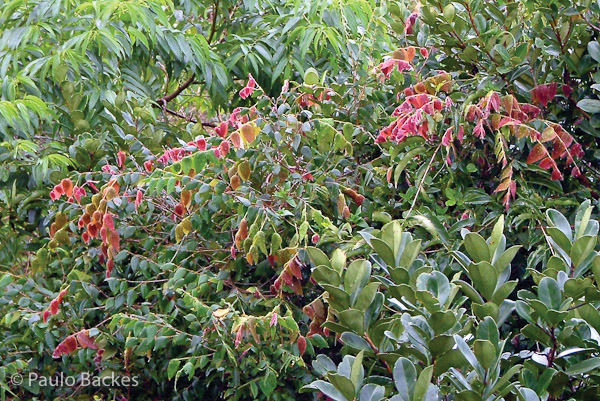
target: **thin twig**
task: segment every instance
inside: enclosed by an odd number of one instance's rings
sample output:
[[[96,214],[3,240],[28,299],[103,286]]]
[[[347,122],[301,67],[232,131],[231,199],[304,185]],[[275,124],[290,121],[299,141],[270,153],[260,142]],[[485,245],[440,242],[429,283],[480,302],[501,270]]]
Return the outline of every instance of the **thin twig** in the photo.
[[[163,111],[167,113],[178,117],[184,119],[193,123],[197,123],[199,122],[204,126],[212,127],[216,127],[216,125],[212,123],[200,121],[197,121],[196,119],[189,117],[189,118],[182,114],[176,111],[166,108],[162,108]]]
[[[195,73],[191,73],[193,74],[173,92],[171,94],[164,96],[155,102],[166,111],[166,107],[167,103],[173,100],[187,88],[195,81]],[[207,41],[209,45],[212,41],[216,32],[216,23],[218,12],[219,5],[219,1],[215,1],[215,6],[212,17],[211,28]]]

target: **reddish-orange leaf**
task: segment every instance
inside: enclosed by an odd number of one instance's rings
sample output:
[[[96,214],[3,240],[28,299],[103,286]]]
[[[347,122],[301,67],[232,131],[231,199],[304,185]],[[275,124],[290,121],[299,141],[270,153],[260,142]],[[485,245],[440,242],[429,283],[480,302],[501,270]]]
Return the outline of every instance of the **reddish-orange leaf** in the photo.
[[[548,153],[544,146],[538,142],[531,151],[527,159],[527,163],[531,164],[535,163],[545,157]]]
[[[507,181],[503,181],[495,190],[494,193],[496,193],[504,191],[508,189],[510,185],[511,181],[509,180],[505,180]]]
[[[288,267],[289,271],[296,277],[299,279],[302,279],[302,275],[301,268],[299,264],[296,259],[296,257],[289,262]]]
[[[565,144],[563,144],[563,142],[559,140],[558,140],[554,142],[554,145],[552,154],[552,158],[557,159],[563,156],[566,150]]]
[[[304,336],[300,335],[297,340],[297,343],[299,351],[300,356],[302,356],[304,353],[306,349],[307,343],[306,339]]]
[[[236,130],[235,132],[231,134],[230,138],[235,148],[238,149],[241,147],[242,143],[240,135]]]
[[[68,197],[72,196],[73,188],[73,184],[71,180],[67,178],[61,181],[61,186],[63,190],[63,191]]]
[[[554,160],[548,157],[547,157],[540,162],[540,167],[547,170],[554,166],[555,164]]]
[[[77,341],[74,335],[70,335],[58,345],[55,349],[53,353],[53,358],[59,358],[63,355],[73,353],[77,348]]]
[[[93,339],[89,337],[88,332],[88,330],[83,330],[78,333],[77,334],[77,340],[83,349],[84,348],[98,349],[98,346],[95,344]]]
[[[547,142],[555,138],[556,137],[556,133],[554,129],[552,127],[548,127],[542,132],[540,140],[542,143]]]

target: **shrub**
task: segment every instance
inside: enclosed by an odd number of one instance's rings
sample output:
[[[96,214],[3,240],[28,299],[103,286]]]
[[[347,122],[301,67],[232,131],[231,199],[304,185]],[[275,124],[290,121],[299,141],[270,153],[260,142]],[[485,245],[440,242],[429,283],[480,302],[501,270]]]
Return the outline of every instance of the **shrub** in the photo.
[[[0,396],[5,399],[100,397],[110,399],[201,399],[468,400],[594,400],[598,390],[598,226],[597,217],[598,145],[596,104],[598,5],[585,2],[501,2],[463,1],[298,3],[294,2],[65,2],[53,4],[17,1],[1,5],[0,71],[4,74],[0,112],[1,288]],[[88,372],[97,377],[136,377],[137,385],[114,387],[15,385],[13,374],[69,375],[80,379]]]

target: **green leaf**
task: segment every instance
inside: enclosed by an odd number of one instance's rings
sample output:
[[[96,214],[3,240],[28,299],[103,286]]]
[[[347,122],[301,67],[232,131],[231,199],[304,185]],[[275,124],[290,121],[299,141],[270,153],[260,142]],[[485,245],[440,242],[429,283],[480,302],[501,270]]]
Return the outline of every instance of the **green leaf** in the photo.
[[[365,329],[367,330],[375,323],[379,316],[380,312],[385,300],[385,296],[380,292],[376,292],[374,297],[371,303],[365,312]]]
[[[332,253],[331,262],[331,267],[336,270],[339,274],[341,274],[346,265],[346,256],[345,252],[338,248]]]
[[[474,303],[472,304],[473,312],[478,319],[483,319],[486,317],[491,317],[494,319],[498,318],[499,311],[499,307],[497,304],[490,302],[486,302],[483,304],[478,304]]]
[[[590,206],[590,200],[586,200],[578,207],[575,220],[575,225],[574,225],[576,233],[576,238],[579,238],[584,235],[590,221],[591,214],[593,210],[593,206]]]
[[[351,347],[358,350],[365,351],[370,351],[371,348],[367,341],[360,336],[354,333],[350,332],[345,332],[341,334],[341,339],[342,343]]]
[[[423,291],[431,293],[439,302],[439,304],[443,306],[446,302],[450,294],[450,285],[447,277],[443,273],[436,271],[429,273],[423,273],[418,276],[416,286],[419,291]]]
[[[455,335],[454,338],[458,349],[463,355],[469,364],[472,366],[479,376],[482,381],[485,377],[485,373],[483,368],[478,361],[477,357],[475,355],[464,340],[463,338],[458,335]]]
[[[491,237],[490,238],[488,244],[491,254],[494,255],[502,237],[504,228],[504,215],[501,215],[498,220],[494,226]]]
[[[469,233],[465,236],[464,243],[465,247],[470,257],[476,262],[483,262],[481,261],[490,262],[491,260],[490,250],[488,245],[482,236],[476,233]]]
[[[550,236],[558,246],[568,254],[570,252],[572,245],[571,241],[564,233],[564,232],[556,227],[548,227],[546,230]]]
[[[499,306],[504,302],[507,297],[511,294],[518,283],[518,280],[513,280],[507,282],[500,286],[496,289],[492,298],[492,302],[493,302]]]
[[[312,261],[315,266],[324,265],[331,268],[331,264],[329,259],[325,254],[324,252],[317,248],[313,247],[307,247],[306,250],[308,254],[311,261]]]
[[[376,238],[372,238],[370,241],[372,246],[377,254],[377,255],[381,257],[382,259],[388,266],[393,267],[396,265],[393,251],[390,248],[385,242]]]
[[[425,397],[432,378],[433,372],[433,366],[428,366],[422,370],[415,385],[414,393],[413,397],[413,401],[423,401]]]
[[[547,220],[549,224],[559,229],[568,239],[570,242],[573,239],[571,227],[568,221],[563,214],[558,211],[554,209],[548,209],[546,213]]]
[[[394,171],[394,176],[395,186],[397,186],[402,172],[405,169],[409,162],[413,160],[415,156],[424,154],[427,150],[423,147],[418,147],[409,151],[403,156],[401,161],[399,162]]]
[[[269,400],[270,397],[277,385],[277,379],[274,373],[269,369],[263,379],[259,382],[259,386],[262,391]]]
[[[483,367],[486,370],[490,368],[496,359],[496,350],[494,345],[488,340],[479,339],[474,342],[473,346],[474,354],[476,355],[477,359]]]
[[[402,230],[402,226],[398,220],[394,220],[394,221],[387,223],[382,227],[380,235],[380,239],[386,243],[391,250],[396,260],[398,257],[398,253],[403,243],[403,240],[407,234],[403,234]],[[395,263],[391,264],[395,266]]]
[[[334,270],[324,265],[320,265],[313,270],[312,276],[315,281],[319,284],[327,284],[331,285],[335,287],[339,286],[341,283],[341,278],[338,273]]]
[[[412,362],[404,357],[400,357],[396,362],[393,369],[393,375],[394,381],[398,394],[402,401],[412,401],[413,396],[417,380],[417,372]]]
[[[457,280],[456,282],[461,288],[464,294],[468,297],[474,302],[481,304],[483,304],[485,301],[478,292],[474,289],[472,285],[462,280]]]
[[[350,307],[350,297],[348,293],[341,289],[327,284],[322,284],[322,288],[328,292],[328,301],[333,308],[339,311],[344,310]]]
[[[457,349],[452,349],[439,356],[436,360],[434,371],[435,375],[439,376],[447,372],[451,368],[460,368],[467,367],[467,362],[462,353]],[[454,344],[454,341],[451,342]]]
[[[445,312],[437,312],[433,313],[429,321],[432,328],[436,334],[441,334],[446,332],[452,328],[456,323],[456,317],[453,311],[450,310]]]
[[[355,391],[358,391],[362,384],[362,379],[364,376],[364,368],[362,367],[362,363],[364,351],[360,351],[356,357],[352,365],[350,379],[352,383],[353,383],[355,387]]]
[[[489,340],[493,344],[499,344],[499,331],[495,321],[490,317],[485,317],[479,325],[477,329],[477,338],[482,339]]]
[[[304,76],[304,83],[307,85],[314,85],[319,84],[320,81],[318,72],[313,68],[309,68],[305,71]]]
[[[338,389],[331,384],[325,381],[321,380],[317,380],[305,386],[301,390],[302,393],[310,389],[313,389],[321,392],[331,399],[335,401],[349,401]]]
[[[8,285],[12,283],[13,280],[12,275],[8,274],[4,274],[0,280],[0,289],[7,287]]]
[[[441,355],[451,350],[455,345],[453,336],[447,335],[440,335],[433,338],[429,343],[429,349],[433,357],[437,359]]]
[[[385,390],[383,386],[372,384],[366,384],[361,390],[358,399],[360,401],[379,401],[384,398]]]
[[[520,331],[525,337],[535,341],[537,341],[545,345],[551,344],[551,340],[550,336],[543,331],[540,327],[533,324],[528,324]]]
[[[338,373],[330,373],[326,376],[329,380],[335,387],[338,390],[343,394],[346,399],[350,400],[354,400],[356,391],[354,385],[350,379]]]
[[[419,254],[421,247],[421,239],[412,241],[405,246],[400,257],[399,266],[408,269],[410,268],[412,264]]]
[[[488,262],[484,262],[473,264],[471,264],[468,269],[469,275],[474,287],[488,300],[492,299],[498,280],[498,274],[493,266]]]
[[[583,99],[577,103],[577,107],[578,107],[584,111],[593,114],[600,113],[600,100],[594,99]]]
[[[597,242],[596,236],[585,235],[581,237],[575,241],[571,250],[570,255],[572,261],[574,266],[579,266],[591,253],[595,247]]]
[[[167,369],[167,376],[170,381],[175,375],[182,361],[177,359],[173,359],[169,361]]]
[[[598,62],[600,62],[600,44],[596,41],[589,41],[587,45],[588,52],[593,59]]]
[[[543,277],[539,284],[538,291],[538,296],[541,301],[550,309],[559,310],[562,302],[561,290],[556,280],[552,278],[548,277]]]
[[[591,326],[597,331],[600,331],[600,312],[596,308],[591,305],[587,304],[588,305],[584,305],[577,309],[577,313]]]
[[[369,279],[371,271],[371,263],[363,259],[359,259],[352,262],[348,267],[344,276],[344,289],[349,294],[352,300],[356,298],[358,292],[365,286]]]
[[[364,334],[364,312],[354,309],[348,309],[343,311],[339,312],[339,317],[340,323],[347,327],[357,334],[361,336]]]
[[[449,239],[447,231],[444,227],[440,222],[440,221],[432,216],[417,215],[410,218],[416,222],[416,223],[424,228],[433,236],[440,239],[443,243],[447,244]]]
[[[490,392],[492,394],[502,390],[513,376],[521,371],[522,367],[522,365],[514,365],[497,381],[493,388]]]
[[[353,306],[354,308],[365,312],[372,302],[379,287],[379,283],[373,282],[366,285],[360,292]]]
[[[505,251],[495,260],[493,264],[499,274],[503,272],[504,270],[512,261],[521,247],[520,245],[516,245],[511,247]]]
[[[566,374],[570,376],[573,375],[577,375],[586,373],[596,369],[600,368],[600,357],[594,357],[577,363],[568,367],[565,371]]]

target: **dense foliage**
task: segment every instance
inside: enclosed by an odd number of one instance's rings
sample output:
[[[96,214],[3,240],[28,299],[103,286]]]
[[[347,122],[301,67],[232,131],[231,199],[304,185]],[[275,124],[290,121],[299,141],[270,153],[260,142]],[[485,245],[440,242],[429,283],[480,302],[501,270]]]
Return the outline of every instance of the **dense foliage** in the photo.
[[[599,233],[600,128],[600,2],[479,0],[365,1],[293,1],[14,0],[0,3],[0,215],[0,399],[74,399],[141,400],[151,399],[376,400],[594,400],[600,393],[600,259]],[[15,382],[15,375],[61,376],[78,377],[74,386]],[[85,373],[102,378],[116,375],[136,379],[130,386],[83,385]]]

